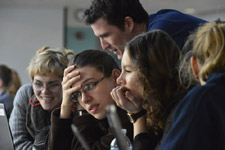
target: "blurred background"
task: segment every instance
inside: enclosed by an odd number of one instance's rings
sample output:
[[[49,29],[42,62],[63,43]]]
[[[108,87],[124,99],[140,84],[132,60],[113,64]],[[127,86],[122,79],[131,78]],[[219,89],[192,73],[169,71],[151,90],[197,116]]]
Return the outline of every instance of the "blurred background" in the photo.
[[[63,47],[74,50],[77,53],[86,49],[101,49],[99,41],[94,35],[90,27],[84,24],[82,19],[83,11],[90,6],[91,0],[0,0],[0,64],[4,64],[17,71],[23,84],[29,83],[30,81],[27,70],[26,69],[31,59],[34,55],[36,51],[44,46],[49,46],[52,48]],[[174,9],[211,21],[218,19],[225,20],[225,0],[140,0],[140,1],[149,14],[154,13],[161,9]]]

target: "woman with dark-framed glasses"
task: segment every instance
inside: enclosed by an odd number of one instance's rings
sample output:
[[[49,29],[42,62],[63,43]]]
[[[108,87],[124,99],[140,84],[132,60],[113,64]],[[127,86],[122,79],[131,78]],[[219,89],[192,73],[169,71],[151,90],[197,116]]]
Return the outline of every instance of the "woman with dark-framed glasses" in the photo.
[[[116,81],[120,74],[120,70],[117,64],[113,58],[107,53],[103,51],[97,50],[86,50],[76,55],[70,66],[64,71],[64,76],[62,84],[63,90],[63,100],[60,109],[53,110],[52,117],[51,129],[49,135],[49,149],[54,150],[79,150],[83,149],[81,144],[78,140],[73,134],[71,127],[71,123],[75,124],[82,135],[91,149],[96,150],[110,150],[110,144],[114,137],[108,123],[105,110],[108,105],[115,104],[110,94],[111,90],[116,86],[117,86]],[[127,117],[126,112],[123,110],[118,108],[118,114],[121,121],[122,127],[127,129],[127,133],[128,137],[132,140],[132,125]],[[78,116],[76,112],[81,109],[81,108],[86,111],[82,116]]]
[[[21,87],[18,91],[14,100],[14,107],[9,121],[14,143],[16,149],[24,149],[29,150],[33,149],[40,150],[47,149],[47,138],[50,126],[50,121],[51,111],[55,108],[60,106],[62,101],[62,88],[61,84],[63,77],[63,71],[67,66],[69,62],[69,56],[73,56],[74,54],[72,51],[64,49],[50,49],[49,47],[45,47],[35,53],[37,54],[32,58],[28,67],[28,71],[32,81],[32,84],[28,84]]]

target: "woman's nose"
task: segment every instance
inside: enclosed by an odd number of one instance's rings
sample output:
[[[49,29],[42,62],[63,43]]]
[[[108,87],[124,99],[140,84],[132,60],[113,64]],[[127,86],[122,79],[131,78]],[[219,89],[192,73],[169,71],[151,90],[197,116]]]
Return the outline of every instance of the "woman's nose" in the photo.
[[[85,104],[89,103],[90,100],[91,102],[91,96],[87,93],[82,92],[82,95],[81,102]]]
[[[125,79],[124,81],[123,77],[121,73],[120,76],[117,78],[116,83],[120,85],[124,85],[125,83]]]
[[[52,91],[46,86],[43,86],[43,88],[41,90],[42,93],[48,93]]]

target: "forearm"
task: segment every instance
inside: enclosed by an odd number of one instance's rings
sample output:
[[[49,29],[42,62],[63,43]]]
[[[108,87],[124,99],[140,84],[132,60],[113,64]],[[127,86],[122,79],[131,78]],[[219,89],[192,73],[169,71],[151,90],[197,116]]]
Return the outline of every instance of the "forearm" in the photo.
[[[49,150],[70,150],[71,148],[71,144],[73,136],[73,134],[70,126],[72,122],[72,118],[67,119],[63,119],[59,118],[59,109],[57,109],[53,111],[51,118],[51,128],[49,134],[48,140],[48,144]]]
[[[138,118],[136,122],[133,124],[134,132],[134,142],[133,149],[136,150],[147,150],[145,149],[151,150],[155,149],[155,148],[157,144],[159,139],[158,138],[154,133],[154,132],[149,130],[147,126],[146,118],[147,117],[143,116],[139,118]]]
[[[70,118],[71,118],[72,112],[72,104],[63,104],[62,102],[60,113],[60,118],[65,118],[63,119]]]

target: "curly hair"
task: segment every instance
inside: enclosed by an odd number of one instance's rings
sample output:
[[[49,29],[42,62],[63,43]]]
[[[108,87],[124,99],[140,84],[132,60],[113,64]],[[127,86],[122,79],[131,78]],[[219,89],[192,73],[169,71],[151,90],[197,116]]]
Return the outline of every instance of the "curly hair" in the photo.
[[[88,23],[89,25],[94,23],[100,18],[102,18],[106,20],[109,24],[117,26],[119,29],[124,30],[124,21],[125,17],[129,16],[130,17],[134,20],[135,23],[146,23],[147,26],[148,16],[148,14],[144,9],[139,1],[140,0],[93,0],[91,5],[90,8],[86,9],[84,13],[84,19],[87,25]]]
[[[153,31],[142,34],[136,37],[132,40],[126,45],[126,49],[131,60],[135,65],[138,69],[138,76],[140,81],[143,86],[142,94],[144,99],[143,108],[147,110],[147,124],[156,134],[160,134],[163,129],[165,124],[165,120],[168,114],[167,110],[175,101],[177,97],[181,92],[183,88],[179,82],[178,73],[178,65],[181,57],[179,48],[176,44],[168,34],[160,30],[153,30]]]

